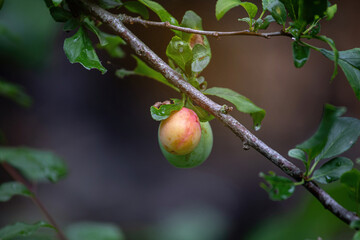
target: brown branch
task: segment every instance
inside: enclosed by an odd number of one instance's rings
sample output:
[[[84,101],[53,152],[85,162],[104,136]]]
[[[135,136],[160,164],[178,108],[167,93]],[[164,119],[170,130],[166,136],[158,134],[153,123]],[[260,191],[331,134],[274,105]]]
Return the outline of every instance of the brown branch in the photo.
[[[239,137],[244,144],[250,146],[260,153],[277,166],[285,173],[297,181],[303,180],[303,172],[297,167],[277,152],[268,146],[254,135],[233,117],[221,112],[222,106],[214,102],[199,91],[186,81],[182,79],[181,75],[171,68],[148,47],[130,31],[124,25],[117,15],[112,14],[96,5],[91,3],[86,0],[81,0],[89,12],[100,21],[107,25],[126,41],[136,53],[140,57],[153,68],[163,74],[166,79],[177,87],[201,107],[211,113],[229,128],[233,133]],[[319,200],[323,206],[344,222],[348,224],[355,220],[359,220],[359,217],[354,213],[346,209],[335,201],[330,195],[320,188],[313,182],[306,182],[302,185]]]
[[[58,226],[56,222],[42,203],[36,195],[32,189],[34,188],[19,174],[17,170],[12,167],[12,166],[5,162],[3,162],[2,165],[4,168],[14,180],[21,183],[28,188],[28,189],[32,194],[31,198],[34,203],[41,211],[45,217],[49,222],[57,231],[57,232],[59,239],[63,240],[67,240],[67,239],[62,231]]]
[[[283,32],[284,31],[265,33],[252,32],[248,30],[238,31],[220,32],[222,31],[209,31],[199,30],[183,27],[173,25],[168,22],[159,22],[146,20],[142,19],[139,17],[133,17],[123,14],[119,14],[118,17],[121,22],[128,24],[140,24],[146,27],[149,26],[153,26],[171,29],[183,32],[196,34],[210,36],[214,37],[229,36],[237,36],[241,35],[248,36],[252,36],[261,37],[269,39],[270,37],[277,36],[283,36],[292,37],[291,34]]]

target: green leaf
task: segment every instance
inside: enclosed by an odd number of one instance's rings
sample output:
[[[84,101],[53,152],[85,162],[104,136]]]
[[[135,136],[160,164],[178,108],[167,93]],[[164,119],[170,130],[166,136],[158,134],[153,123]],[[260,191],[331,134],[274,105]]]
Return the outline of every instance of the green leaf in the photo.
[[[137,64],[136,68],[132,71],[130,71],[122,69],[117,70],[115,74],[117,76],[120,78],[124,78],[126,76],[132,75],[136,75],[148,77],[153,79],[170,87],[179,92],[178,88],[173,85],[167,81],[167,79],[160,73],[151,68],[139,58],[137,56],[133,55],[131,56],[136,60]]]
[[[306,154],[303,150],[299,149],[291,149],[290,151],[289,149],[288,155],[293,158],[297,159],[305,163],[306,165],[307,161],[307,157]]]
[[[272,0],[262,0],[262,5],[263,11],[266,11],[271,1],[272,3]]]
[[[159,4],[156,2],[149,0],[138,0],[138,1],[146,6],[156,13],[163,23],[164,22],[168,22],[173,25],[178,26],[179,26],[179,24],[177,20],[169,13]],[[181,36],[181,32],[174,30],[172,30],[172,31]]]
[[[275,20],[278,24],[283,25],[286,23],[287,13],[284,4],[279,1],[275,0],[276,1],[273,1],[269,4],[267,9],[271,14]]]
[[[350,223],[350,228],[355,229],[360,229],[360,220],[355,220]]]
[[[252,21],[249,17],[245,17],[243,18],[239,18],[238,21],[245,22],[250,26],[248,27],[252,27]]]
[[[121,0],[99,0],[99,4],[102,8],[106,9],[117,8],[122,6],[123,4]]]
[[[100,32],[101,37],[106,41],[106,44],[102,45],[100,43],[97,47],[100,49],[103,49],[107,51],[110,56],[114,58],[123,58],[125,55],[125,53],[120,46],[121,45],[126,45],[126,42],[120,37],[116,35],[108,34],[109,33]]]
[[[258,175],[261,177],[269,184],[267,185],[263,183],[260,185],[264,190],[268,192],[270,199],[274,201],[286,200],[288,198],[293,194],[295,190],[295,186],[293,182],[289,179],[281,176],[276,176],[275,173],[270,171],[268,176],[262,172]]]
[[[275,22],[275,19],[271,16],[273,15],[267,15],[263,20],[263,21],[260,25],[258,29],[267,29],[271,22]]]
[[[58,7],[63,1],[64,0],[52,0],[52,2],[54,5],[54,6]]]
[[[72,18],[72,14],[68,11],[67,11],[61,7],[50,7],[50,13],[53,18],[56,22],[65,22]]]
[[[330,46],[333,51],[334,55],[334,58],[332,59],[334,62],[334,71],[332,76],[331,79],[332,81],[335,78],[338,73],[338,67],[339,53],[335,46],[335,44],[333,40],[325,36],[316,36],[316,38],[321,40],[325,42]],[[326,49],[321,49],[320,52],[322,52],[324,55],[323,50],[325,50]]]
[[[353,169],[345,173],[341,176],[340,181],[343,185],[344,184],[348,191],[350,198],[356,201],[356,203],[360,203],[360,171],[356,169]]]
[[[89,17],[85,17],[83,21],[84,26],[95,34],[98,38],[101,46],[104,46],[108,44],[108,42],[107,40],[102,33],[95,24],[94,21],[90,20]]]
[[[183,101],[182,101],[178,99],[173,99],[171,100],[175,103],[172,104],[162,105],[158,108],[157,108],[153,106],[150,107],[150,110],[152,118],[157,121],[161,121],[167,119],[173,111],[179,111],[184,105]]]
[[[356,97],[360,100],[360,48],[355,48],[348,50],[339,52],[339,64],[348,80],[352,88],[355,93]],[[331,60],[334,60],[334,54],[332,51],[324,50],[326,49],[321,49],[321,53],[325,56]]]
[[[316,156],[320,154],[327,142],[328,136],[335,123],[340,116],[345,113],[346,109],[342,107],[337,107],[327,104],[326,104],[324,108],[323,118],[318,129],[314,135],[310,138],[301,144],[297,145],[296,148],[300,149],[307,153],[310,160],[313,160]]]
[[[238,111],[250,114],[253,119],[253,122],[255,130],[259,130],[261,126],[262,121],[265,116],[265,110],[261,108],[258,107],[247,98],[230,89],[217,87],[207,89],[204,93],[204,94],[209,95],[213,95],[224,99],[234,104]]]
[[[318,0],[314,1],[304,0],[299,0],[299,9],[298,16],[301,21],[304,21],[309,24],[315,21],[316,19],[324,17],[327,8],[327,4],[328,0]]]
[[[185,107],[190,109],[194,111],[197,115],[199,118],[200,122],[207,122],[212,120],[213,118],[214,120],[214,116],[212,115],[208,112],[199,106],[195,106],[192,102],[191,99],[187,99],[185,106]]]
[[[92,45],[91,41],[82,27],[80,27],[76,34],[64,40],[64,50],[67,57],[71,63],[79,63],[89,70],[95,68],[102,72],[102,74],[105,74],[107,70],[102,66],[98,57]]]
[[[306,46],[301,45],[296,41],[295,40],[292,44],[293,54],[293,58],[295,67],[300,68],[306,63],[310,55],[310,48]]]
[[[335,14],[337,11],[337,4],[335,4],[327,8],[326,12],[327,20],[330,20],[334,18]]]
[[[146,7],[142,4],[136,1],[127,1],[129,2],[124,2],[124,5],[127,10],[133,13],[134,13],[138,14],[142,16],[142,18],[147,19],[149,18],[149,13]]]
[[[23,147],[18,148],[10,147],[0,147],[0,162],[6,162],[11,165],[20,170],[23,175],[29,179],[33,181],[40,181],[49,180],[52,182],[56,182],[66,176],[67,170],[65,164],[61,159],[50,152],[37,150],[32,149]]]
[[[124,240],[125,238],[121,230],[116,226],[112,224],[106,223],[82,222],[84,223],[77,223],[70,226],[66,229],[66,235],[68,236],[69,240]]]
[[[360,240],[360,231],[357,231],[353,237],[352,240]]]
[[[0,11],[2,9],[4,2],[4,0],[0,0]]]
[[[339,180],[342,174],[346,172],[351,170],[353,166],[353,162],[349,159],[344,157],[338,157],[330,160],[324,164],[317,170],[314,173],[311,179],[323,184],[326,184]]]
[[[192,50],[193,54],[193,60],[191,64],[191,66],[192,72],[199,73],[205,69],[209,63],[211,58],[211,52],[209,52],[207,48],[202,45],[198,44],[196,44]]]
[[[24,185],[18,182],[8,182],[0,185],[0,202],[4,202],[10,200],[13,196],[18,195],[29,197],[32,197],[33,195]]]
[[[185,72],[186,72],[187,68],[186,68],[188,64],[191,64],[193,59],[193,54],[191,49],[189,43],[188,43],[177,36],[176,36],[171,39],[171,40],[167,47],[166,51],[166,55],[172,60]]]
[[[30,236],[40,228],[50,228],[54,229],[54,227],[47,223],[43,221],[42,221],[32,224],[27,224],[18,222],[13,225],[9,225],[0,229],[0,239],[3,240],[10,240],[16,237],[25,236]]]
[[[254,19],[257,13],[258,9],[256,5],[252,3],[248,2],[241,2],[240,5],[241,6],[245,9],[251,19]]]
[[[291,19],[295,21],[298,18],[299,0],[280,0],[284,5]]]
[[[67,32],[73,30],[74,30],[81,25],[80,24],[80,23],[78,19],[74,18],[70,18],[70,19],[66,21],[63,27],[63,30]]]
[[[21,86],[0,79],[0,95],[12,100],[18,104],[24,107],[30,107],[32,103],[32,101],[31,97],[26,94]]]

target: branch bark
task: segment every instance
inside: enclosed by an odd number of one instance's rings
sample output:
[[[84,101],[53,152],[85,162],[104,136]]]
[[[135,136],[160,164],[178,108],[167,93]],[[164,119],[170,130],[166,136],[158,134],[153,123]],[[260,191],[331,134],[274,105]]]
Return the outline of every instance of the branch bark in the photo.
[[[129,24],[140,24],[146,27],[149,26],[154,26],[158,27],[171,29],[176,30],[183,32],[196,34],[210,36],[214,37],[229,36],[243,35],[244,36],[252,36],[261,37],[269,39],[270,37],[279,36],[283,36],[292,37],[292,35],[288,33],[282,31],[265,33],[251,32],[249,30],[237,31],[230,31],[226,32],[216,31],[209,31],[199,30],[183,27],[172,25],[168,22],[160,22],[145,20],[138,17],[132,17],[125,14],[119,14],[119,18],[121,22]]]
[[[81,0],[89,13],[112,29],[129,44],[136,54],[146,62],[153,68],[162,74],[166,79],[177,87],[185,94],[193,100],[198,105],[212,114],[228,127],[234,134],[240,138],[244,145],[249,145],[281,169],[285,173],[297,181],[303,180],[303,173],[300,169],[277,152],[259,139],[234,118],[227,114],[222,113],[221,106],[210,99],[203,94],[186,81],[182,79],[181,75],[170,67],[128,29],[124,25],[118,16],[111,13],[86,0]],[[348,224],[355,220],[359,220],[359,217],[354,213],[346,209],[338,203],[328,194],[324,190],[319,187],[312,181],[308,182],[306,181],[303,185],[308,191],[316,197],[323,206],[344,222]]]

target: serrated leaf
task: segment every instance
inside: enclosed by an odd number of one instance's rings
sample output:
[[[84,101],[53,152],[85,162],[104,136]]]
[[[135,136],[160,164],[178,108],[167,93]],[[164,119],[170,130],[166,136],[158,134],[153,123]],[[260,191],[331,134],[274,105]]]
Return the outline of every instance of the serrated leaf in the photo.
[[[0,162],[6,162],[11,165],[20,170],[20,171],[24,176],[33,181],[43,181],[48,180],[52,182],[56,182],[66,176],[67,170],[64,162],[57,156],[50,152],[37,150],[23,147],[15,148],[17,147],[0,147]]]
[[[150,110],[152,118],[157,121],[161,121],[167,119],[173,111],[179,111],[184,105],[183,101],[182,101],[178,99],[173,99],[171,100],[175,103],[172,104],[162,105],[158,108],[157,108],[153,106],[150,107]]]
[[[67,57],[71,63],[79,63],[89,70],[95,68],[102,72],[102,74],[105,74],[107,70],[103,67],[92,45],[91,41],[82,27],[80,27],[76,34],[71,37],[67,38],[64,42],[64,50]]]
[[[72,18],[72,14],[68,11],[67,11],[61,7],[50,7],[49,10],[51,15],[55,21],[60,22],[65,22]]]
[[[326,13],[327,19],[328,21],[334,18],[335,15],[337,11],[337,4],[335,4],[327,8]]]
[[[99,4],[102,8],[107,9],[115,8],[120,7],[123,5],[122,1],[120,0],[99,0]]]
[[[310,48],[306,46],[301,45],[296,41],[295,40],[292,44],[293,54],[293,58],[295,67],[300,68],[306,63],[310,55]]]
[[[13,197],[17,195],[19,195],[28,197],[32,197],[33,195],[24,185],[18,182],[8,182],[0,185],[0,202],[4,202],[9,200]]]
[[[261,124],[262,121],[265,116],[265,110],[261,108],[258,107],[247,98],[234,91],[230,89],[217,87],[207,89],[204,93],[204,94],[209,95],[213,95],[224,99],[234,104],[238,111],[250,114],[253,119],[254,128],[257,130],[260,128]]]
[[[185,73],[187,69],[187,65],[191,64],[193,59],[193,55],[192,51],[188,42],[184,41],[180,38],[181,37],[176,36],[171,39],[171,40],[167,47],[166,51],[166,55],[172,60],[176,63],[176,65],[180,67]]]
[[[142,18],[147,19],[149,18],[149,13],[147,9],[144,5],[137,1],[126,1],[128,2],[124,2],[124,5],[127,10],[133,13],[139,14]]]
[[[259,176],[263,178],[269,184],[267,185],[263,183],[262,182],[261,187],[266,191],[267,191],[271,200],[276,201],[286,200],[288,198],[293,194],[295,190],[295,186],[293,182],[289,179],[281,176],[276,176],[274,172],[269,172],[269,175],[263,174],[265,173],[260,173]]]
[[[319,18],[322,18],[325,14],[327,8],[327,4],[328,0],[319,0],[315,1],[303,0],[299,0],[299,5],[298,16],[299,20],[304,21],[308,24],[312,23],[314,21]]]
[[[52,0],[52,3],[55,4],[53,5],[57,7],[58,6],[64,1],[62,0]]]
[[[346,172],[351,170],[353,166],[353,162],[349,159],[344,157],[338,157],[330,160],[324,164],[318,169],[313,173],[312,179],[320,183],[325,184],[326,184],[339,180],[342,174]]]
[[[299,5],[298,6],[299,0],[280,0],[284,5],[291,19],[295,21],[298,17],[298,13]]]
[[[333,40],[325,36],[316,36],[316,38],[321,40],[325,42],[330,46],[333,51],[334,55],[333,53],[334,58],[332,59],[334,62],[334,71],[332,76],[331,79],[332,81],[335,78],[338,73],[338,67],[339,53],[337,49],[336,48],[335,44]],[[319,50],[323,53],[322,51],[326,49],[324,49]]]
[[[300,149],[307,153],[310,160],[313,160],[316,156],[320,154],[327,142],[328,136],[332,127],[336,121],[341,115],[345,113],[346,109],[342,107],[337,107],[327,104],[326,104],[324,108],[323,118],[318,129],[314,135],[310,138],[301,144],[297,145],[296,148]]]
[[[47,223],[43,221],[42,221],[32,224],[27,224],[18,222],[13,225],[9,225],[0,229],[0,239],[3,240],[10,240],[16,237],[25,236],[29,236],[31,235],[39,229],[42,228],[50,228],[54,229],[54,227]]]
[[[32,102],[32,100],[30,96],[25,93],[23,88],[21,86],[5,81],[0,78],[0,95],[12,100],[18,104],[24,107],[28,107],[31,106]]]
[[[356,48],[344,51],[339,51],[339,58],[338,62],[345,75],[351,86],[358,100],[360,100],[360,48]],[[334,53],[325,49],[321,49],[321,53],[329,59],[334,61]]]
[[[125,57],[125,53],[120,46],[121,45],[126,45],[126,42],[120,37],[116,35],[109,34],[104,32],[100,32],[101,37],[106,40],[106,44],[102,45],[100,43],[97,47],[100,49],[103,49],[107,51],[110,56],[114,58],[121,58]]]
[[[291,149],[290,151],[289,149],[288,155],[293,158],[297,159],[305,163],[306,165],[307,161],[307,157],[306,154],[303,150],[299,149]]]
[[[132,71],[121,69],[117,70],[115,74],[117,76],[120,78],[124,78],[125,76],[136,75],[148,77],[153,79],[170,87],[179,92],[178,88],[173,85],[167,81],[167,79],[160,73],[151,68],[144,62],[141,59],[134,55],[131,56],[136,60],[137,64],[136,68]]]
[[[158,15],[162,22],[168,22],[173,25],[178,26],[179,26],[179,24],[177,20],[166,10],[158,3],[150,0],[138,0],[139,2],[143,4],[149,8]],[[174,32],[178,35],[181,36],[181,32],[175,30],[171,30]]]
[[[273,15],[267,15],[263,20],[263,21],[260,25],[258,29],[267,29],[271,22],[275,22],[275,19],[271,16]]]
[[[66,229],[66,234],[69,239],[70,240],[124,240],[125,238],[120,228],[119,228],[113,224],[107,223],[82,222],[84,223],[79,223],[73,224]]]
[[[276,1],[273,1],[269,4],[267,9],[271,14],[275,20],[278,24],[283,25],[286,23],[287,13],[284,4],[279,1],[275,0]]]
[[[357,202],[355,203],[360,203],[360,171],[356,169],[353,169],[345,173],[341,176],[340,181],[343,185],[344,184],[348,191],[350,198]]]

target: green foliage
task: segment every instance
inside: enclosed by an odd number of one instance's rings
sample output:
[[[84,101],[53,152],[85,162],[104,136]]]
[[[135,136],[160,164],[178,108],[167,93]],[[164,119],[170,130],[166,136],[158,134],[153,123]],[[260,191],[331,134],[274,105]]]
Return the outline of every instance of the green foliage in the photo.
[[[71,240],[124,240],[125,238],[121,230],[116,226],[112,224],[106,223],[83,222],[81,223],[77,223],[70,226],[66,229],[67,237]]]
[[[320,183],[326,184],[339,180],[342,174],[352,169],[353,165],[353,163],[350,159],[343,157],[338,157],[330,160],[324,164],[317,170],[313,173],[312,179]]]
[[[58,7],[50,7],[49,10],[51,15],[56,22],[65,22],[72,18],[72,14],[68,11],[67,12],[64,8]]]
[[[257,6],[255,4],[248,2],[242,2],[239,0],[218,0],[216,4],[216,16],[217,20],[220,20],[227,12],[233,8],[238,6],[242,6],[246,11],[247,12],[250,19],[254,19],[258,10]]]
[[[28,107],[31,106],[32,102],[32,101],[31,97],[26,94],[21,86],[5,81],[0,78],[0,95],[10,99],[14,101],[20,105],[24,107]]]
[[[298,16],[300,21],[303,21],[309,24],[318,19],[324,17],[327,7],[328,1],[326,0],[309,1],[307,0],[299,0],[299,5]]]
[[[174,36],[171,40],[166,50],[166,54],[169,58],[175,62],[177,66],[179,66],[185,73],[187,70],[188,67],[189,69],[189,64],[191,64],[193,57],[192,51],[189,44],[185,41],[183,41],[180,37],[176,36]]]
[[[347,189],[350,197],[351,198],[357,203],[359,203],[360,201],[360,171],[356,169],[352,169],[352,170],[345,173],[341,176],[340,181]]]
[[[167,119],[173,111],[179,111],[184,105],[183,101],[182,101],[178,99],[171,99],[173,102],[173,104],[168,104],[162,105],[158,108],[153,106],[151,106],[150,110],[152,118],[157,121],[161,121]]]
[[[285,25],[287,16],[287,13],[284,5],[282,2],[275,0],[276,1],[271,1],[269,5],[267,7],[268,10],[277,23],[281,25]]]
[[[260,185],[264,190],[268,192],[270,199],[274,201],[286,200],[288,198],[293,194],[295,190],[295,186],[293,182],[289,179],[281,176],[277,176],[274,172],[270,171],[269,170],[269,175],[267,175],[262,172],[258,175],[266,181],[268,185],[264,184],[266,183],[261,183]]]
[[[351,240],[360,240],[360,231],[357,231],[353,237],[353,239]]]
[[[142,16],[142,18],[147,19],[149,18],[149,13],[147,9],[144,5],[139,2],[135,1],[126,1],[128,2],[124,2],[124,5],[127,10],[134,13],[138,14]]]
[[[16,148],[12,147],[0,147],[0,162],[6,162],[11,165],[20,170],[23,175],[29,179],[33,181],[43,181],[48,180],[52,182],[56,182],[66,176],[67,170],[64,162],[57,156],[50,152],[37,150],[23,147]]]
[[[340,66],[344,72],[346,77],[355,93],[356,97],[360,100],[360,48],[356,48],[344,51],[339,51],[339,59],[338,61]],[[321,49],[321,53],[325,56],[331,60],[334,60],[334,52],[326,50],[327,49]]]
[[[103,67],[92,45],[91,41],[82,27],[80,27],[76,34],[64,40],[64,50],[67,57],[71,63],[79,63],[89,70],[94,68],[99,70],[104,74],[107,70]]]
[[[33,195],[24,185],[18,182],[8,182],[0,185],[0,202],[4,202],[9,200],[14,196],[19,195],[28,197],[32,197]]]
[[[290,151],[289,149],[288,155],[291,157],[299,160],[306,164],[307,160],[307,158],[306,154],[303,150],[299,149],[291,149]]]
[[[204,91],[204,94],[209,95],[213,95],[224,99],[234,104],[238,111],[250,114],[253,119],[254,126],[255,130],[259,130],[261,126],[262,121],[265,116],[265,110],[261,108],[258,107],[247,98],[241,95],[230,89],[217,87],[213,87]]]
[[[160,138],[158,135],[160,149],[165,158],[169,161],[169,163],[178,168],[191,168],[196,167],[202,164],[209,156],[211,152],[213,144],[213,136],[211,127],[209,122],[200,122],[201,128],[201,138],[199,143],[194,150],[190,153],[183,155],[177,155],[167,152],[160,142]]]
[[[109,9],[121,7],[123,4],[121,0],[99,0],[99,6],[103,7],[101,8]]]
[[[310,55],[310,48],[307,46],[300,45],[297,41],[294,41],[292,44],[293,54],[293,58],[295,67],[300,68],[306,63]]]
[[[326,11],[327,20],[329,20],[333,19],[337,11],[337,4],[335,4],[333,5],[328,7]]]
[[[316,38],[321,40],[325,42],[330,46],[333,51],[333,56],[334,56],[332,60],[334,61],[334,71],[332,76],[331,79],[332,81],[335,78],[338,73],[338,67],[339,53],[335,46],[335,44],[333,40],[325,36],[317,36]],[[323,51],[328,51],[324,49],[321,49],[320,52],[322,52],[324,55]]]
[[[105,49],[110,56],[114,58],[121,58],[125,57],[125,54],[120,45],[126,45],[126,43],[123,39],[118,36],[102,32],[100,32],[100,35],[103,40],[103,44],[100,43],[100,44],[96,46],[100,49]]]
[[[290,18],[295,21],[298,17],[299,1],[300,0],[280,0],[284,5],[286,9],[288,12]]]
[[[149,0],[138,0],[138,1],[146,6],[156,13],[163,23],[164,22],[168,22],[173,25],[179,26],[179,24],[177,20],[169,13],[159,4],[156,2]],[[174,30],[175,34],[179,32]]]
[[[57,7],[58,6],[64,1],[62,0],[52,0],[52,3],[55,4],[53,5]]]
[[[42,228],[50,228],[54,229],[54,227],[47,223],[42,221],[32,224],[27,224],[18,222],[13,225],[9,225],[0,229],[0,239],[3,240],[13,240],[14,238],[23,236],[26,237],[30,236],[39,229]]]
[[[148,77],[153,79],[170,87],[179,92],[177,88],[167,81],[163,75],[156,71],[151,68],[139,58],[137,56],[133,55],[132,55],[135,60],[136,60],[137,64],[136,68],[135,69],[131,71],[123,69],[118,69],[115,74],[120,78],[124,78],[126,76],[134,75],[138,75]]]

